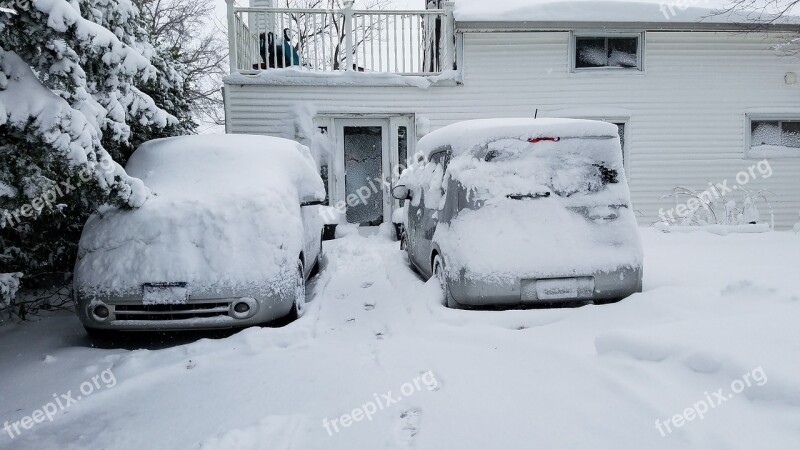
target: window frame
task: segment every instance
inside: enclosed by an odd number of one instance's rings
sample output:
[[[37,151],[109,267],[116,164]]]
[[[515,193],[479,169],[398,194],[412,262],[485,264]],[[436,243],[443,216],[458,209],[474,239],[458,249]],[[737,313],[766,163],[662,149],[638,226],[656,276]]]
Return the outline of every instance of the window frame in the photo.
[[[765,151],[753,150],[752,145],[752,130],[753,122],[796,122],[800,123],[800,112],[782,114],[778,113],[764,114],[745,114],[744,129],[744,159],[751,159],[778,158],[800,158],[800,147],[788,147],[796,150],[794,152],[770,151]]]
[[[605,118],[601,120],[618,126],[622,124],[624,135],[622,138],[621,147],[623,159],[623,167],[628,177],[630,171],[629,167],[630,163],[630,157],[628,147],[629,147],[628,143],[630,138],[630,118]]]
[[[609,31],[602,30],[598,31],[570,31],[570,38],[568,56],[569,60],[568,65],[570,72],[574,74],[595,73],[608,73],[643,74],[645,71],[645,60],[644,56],[645,48],[645,31],[639,31],[628,32],[618,31]],[[577,38],[637,38],[637,66],[629,68],[612,66],[596,67],[576,67],[577,59]]]

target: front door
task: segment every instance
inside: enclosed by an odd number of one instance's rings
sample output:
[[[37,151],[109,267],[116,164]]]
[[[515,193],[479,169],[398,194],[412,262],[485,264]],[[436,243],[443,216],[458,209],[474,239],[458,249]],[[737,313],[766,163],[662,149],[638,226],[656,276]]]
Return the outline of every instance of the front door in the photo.
[[[389,146],[389,119],[347,119],[345,120],[336,120],[337,130],[337,158],[343,171],[344,181],[339,187],[339,198],[346,203],[345,216],[347,222],[367,226],[374,226],[390,220],[391,203],[389,203],[389,194],[383,182],[385,175],[390,173],[388,156]]]

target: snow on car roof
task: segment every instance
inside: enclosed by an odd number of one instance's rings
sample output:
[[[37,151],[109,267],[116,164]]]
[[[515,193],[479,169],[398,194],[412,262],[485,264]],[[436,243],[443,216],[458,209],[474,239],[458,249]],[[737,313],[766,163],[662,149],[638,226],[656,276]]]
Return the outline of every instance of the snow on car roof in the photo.
[[[273,193],[284,196],[286,188],[296,189],[300,198],[325,199],[324,188],[309,150],[297,142],[282,138],[252,135],[230,135],[220,134],[171,137],[147,142],[139,147],[127,163],[126,170],[131,176],[139,178],[158,195],[166,195],[172,198],[207,198],[213,196],[237,194]]]
[[[672,3],[661,0],[604,0],[600,1],[582,0],[496,0],[492,1],[480,0],[456,0],[455,9],[455,17],[457,21],[502,22],[534,21],[539,22],[616,22],[667,23],[671,22],[746,23],[759,19],[759,12],[741,12],[711,15],[715,11],[731,5],[727,0],[691,0],[681,3]],[[778,21],[797,23],[796,17]]]
[[[523,118],[506,118],[504,119],[482,119],[465,121],[446,126],[427,135],[420,140],[417,147],[419,152],[427,159],[437,149],[447,145],[451,146],[453,155],[469,154],[490,142],[502,139],[516,139],[527,140],[533,138],[551,137],[566,138],[599,137],[617,137],[618,129],[616,125],[604,122],[580,119],[559,119],[545,118],[541,119]]]
[[[293,141],[273,137],[238,135],[199,135],[163,139],[144,143],[132,156],[126,169],[128,173],[141,179],[154,193],[140,208],[133,210],[111,208],[93,216],[87,221],[80,243],[80,257],[75,269],[75,286],[84,292],[127,294],[139,293],[144,282],[186,282],[194,292],[247,289],[271,294],[291,290],[297,255],[303,250],[304,228],[300,213],[300,200],[325,199],[324,186],[307,148]]]

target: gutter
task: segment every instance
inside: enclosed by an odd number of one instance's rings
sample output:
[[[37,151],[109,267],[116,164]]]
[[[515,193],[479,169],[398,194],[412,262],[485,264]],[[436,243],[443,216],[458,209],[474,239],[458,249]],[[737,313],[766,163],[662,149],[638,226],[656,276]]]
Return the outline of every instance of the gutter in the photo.
[[[758,31],[783,32],[793,32],[800,33],[800,24],[752,23],[691,22],[589,22],[555,21],[456,21],[456,32],[535,32],[552,31],[603,30],[624,31],[628,30],[637,31],[664,31],[687,32],[693,31],[712,32],[754,32]]]

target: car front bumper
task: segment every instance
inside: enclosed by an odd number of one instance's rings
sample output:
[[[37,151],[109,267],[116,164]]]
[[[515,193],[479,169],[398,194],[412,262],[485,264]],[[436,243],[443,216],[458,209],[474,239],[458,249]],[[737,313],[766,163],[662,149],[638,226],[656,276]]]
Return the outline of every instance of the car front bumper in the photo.
[[[586,275],[551,276],[544,278],[526,278],[513,281],[500,283],[461,276],[455,279],[448,279],[449,294],[456,303],[466,306],[496,306],[500,307],[531,306],[546,304],[592,302],[601,303],[612,302],[642,291],[642,267],[627,267],[608,272],[598,272]],[[541,294],[547,290],[541,288],[546,283],[562,283],[566,286],[574,286],[570,289],[565,289],[561,296],[558,290],[550,290],[546,296]]]
[[[77,295],[77,313],[84,327],[105,330],[156,331],[167,331],[240,328],[265,323],[286,316],[291,310],[294,301],[291,295],[258,296],[240,292],[222,292],[190,296],[186,303],[172,304],[144,305],[141,294],[93,297]],[[235,306],[240,303],[248,304],[248,311],[243,314],[236,311]],[[104,319],[96,313],[99,306],[104,306],[109,313]]]

